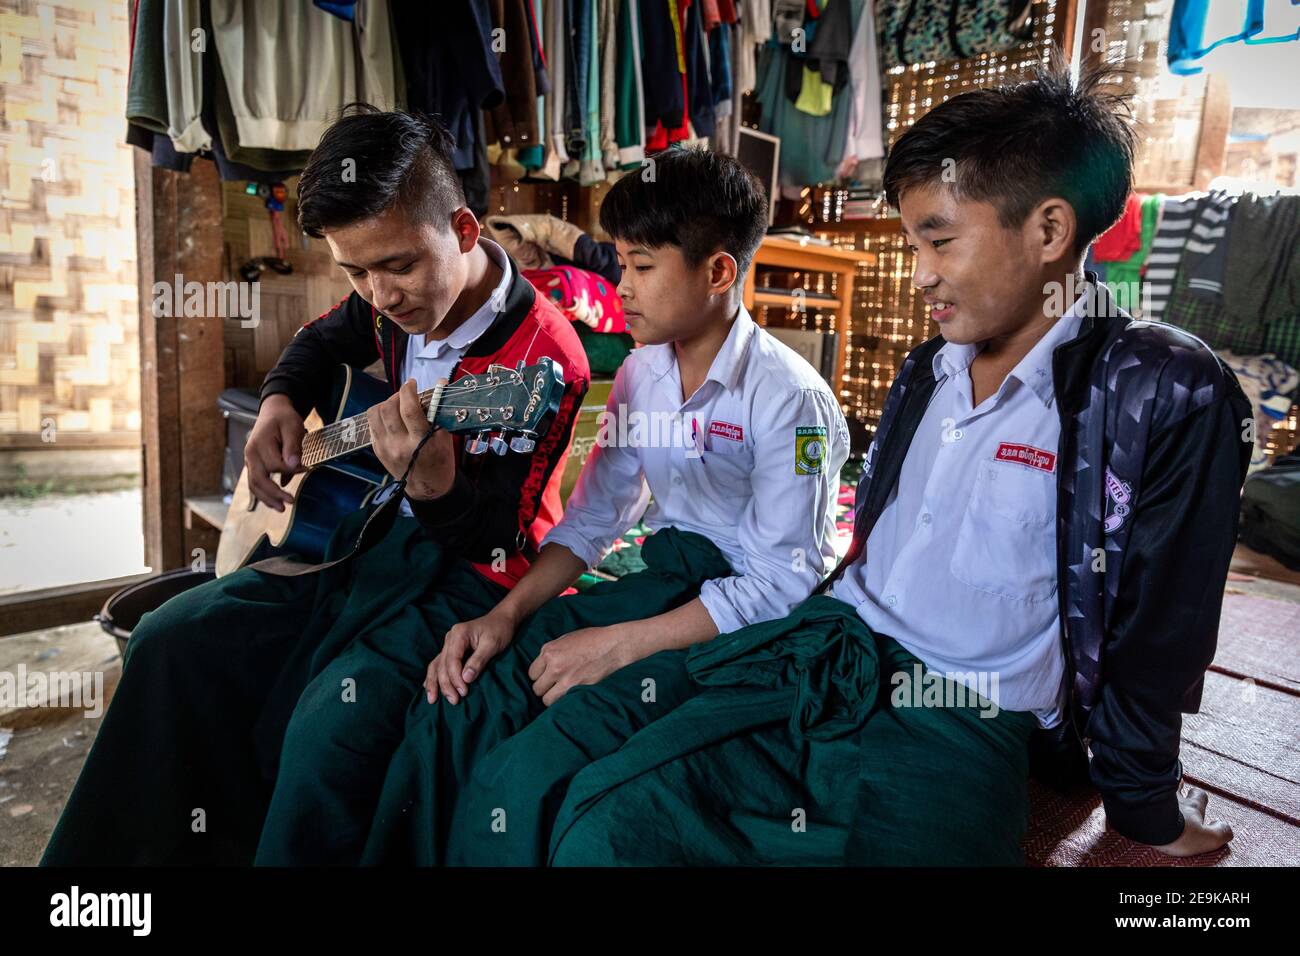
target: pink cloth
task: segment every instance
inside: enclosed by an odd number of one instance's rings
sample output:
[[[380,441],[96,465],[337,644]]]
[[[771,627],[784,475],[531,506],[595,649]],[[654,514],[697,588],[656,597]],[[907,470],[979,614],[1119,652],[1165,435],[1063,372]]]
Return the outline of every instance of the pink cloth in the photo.
[[[621,299],[610,282],[596,273],[569,266],[557,266],[543,269],[522,270],[522,275],[540,292],[545,295],[573,321],[580,321],[599,333],[621,333],[627,330]]]

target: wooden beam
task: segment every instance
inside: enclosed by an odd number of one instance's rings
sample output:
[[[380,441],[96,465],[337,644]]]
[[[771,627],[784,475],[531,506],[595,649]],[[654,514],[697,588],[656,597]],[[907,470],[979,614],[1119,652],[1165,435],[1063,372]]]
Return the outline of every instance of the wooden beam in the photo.
[[[1226,161],[1227,141],[1231,126],[1232,103],[1230,85],[1227,77],[1222,73],[1209,72],[1207,76],[1201,123],[1194,166],[1193,189],[1208,190],[1210,182],[1223,173]]]
[[[197,160],[188,174],[154,168],[144,151],[135,151],[140,318],[143,497],[146,564],[160,572],[192,563],[184,521],[184,497],[218,493],[224,444],[224,425],[215,403],[224,382],[224,355],[221,316],[153,315],[156,282],[170,295],[179,275],[181,283],[222,281],[223,258],[221,190],[213,162]]]
[[[27,591],[16,594],[0,596],[0,636],[22,633],[40,629],[88,621],[100,611],[106,600],[120,589],[150,578],[150,573],[107,580]]]
[[[1073,35],[1073,25],[1076,18],[1077,2],[1086,2],[1083,24],[1081,67],[1085,69],[1101,65],[1105,59],[1105,43],[1099,51],[1093,48],[1093,37],[1096,30],[1105,30],[1108,20],[1108,0],[1071,0],[1071,8],[1067,22],[1066,31],[1071,37],[1071,46],[1066,48],[1067,55],[1072,51]]]

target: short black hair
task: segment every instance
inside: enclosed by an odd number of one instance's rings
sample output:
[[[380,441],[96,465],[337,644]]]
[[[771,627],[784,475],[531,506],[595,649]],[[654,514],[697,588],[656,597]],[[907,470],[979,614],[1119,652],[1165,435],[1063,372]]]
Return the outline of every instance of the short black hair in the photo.
[[[310,236],[322,239],[324,229],[341,227],[378,215],[398,203],[414,222],[447,221],[454,210],[466,204],[464,191],[452,159],[453,138],[437,120],[419,113],[381,110],[365,102],[345,105],[339,119],[325,131],[302,172],[297,189],[299,226]]]
[[[739,275],[744,275],[767,229],[769,201],[758,179],[735,158],[701,148],[670,148],[651,157],[641,169],[627,173],[612,186],[602,202],[599,218],[602,229],[613,238],[654,248],[677,245],[688,263],[695,267],[720,248],[736,259]]]
[[[963,93],[933,108],[900,136],[889,153],[882,178],[887,200],[897,209],[901,192],[916,186],[946,182],[958,198],[988,202],[996,207],[1003,228],[1019,228],[1035,205],[1052,196],[1064,198],[1073,207],[1078,225],[1074,253],[1080,256],[1094,239],[1120,219],[1133,186],[1133,168],[1137,135],[1129,120],[1132,114],[1128,94],[1102,88],[1126,77],[1129,71],[1105,66],[1084,68],[1076,85],[1057,47],[1054,54],[1038,67],[1029,81]]]

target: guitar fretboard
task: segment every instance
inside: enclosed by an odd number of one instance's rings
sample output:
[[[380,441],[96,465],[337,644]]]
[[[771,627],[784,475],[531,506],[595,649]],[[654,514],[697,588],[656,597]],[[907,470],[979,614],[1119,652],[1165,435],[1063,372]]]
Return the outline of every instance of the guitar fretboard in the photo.
[[[370,446],[372,441],[369,423],[366,412],[338,421],[311,432],[304,436],[302,444],[302,466],[308,469]],[[420,404],[425,411],[427,420],[432,421],[441,405],[444,389],[442,384],[419,393]]]

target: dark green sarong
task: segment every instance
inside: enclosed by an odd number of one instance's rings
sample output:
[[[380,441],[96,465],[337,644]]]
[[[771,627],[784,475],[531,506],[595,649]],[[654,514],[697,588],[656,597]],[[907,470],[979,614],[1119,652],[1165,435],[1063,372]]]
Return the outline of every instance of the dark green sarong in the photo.
[[[238,864],[288,862],[355,860],[365,836],[385,767],[402,733],[403,716],[450,624],[487,612],[506,590],[480,576],[462,559],[450,557],[410,518],[400,518],[365,551],[336,567],[297,577],[280,577],[245,568],[184,593],[143,617],[129,641],[122,675],[91,751],[43,856],[42,865]],[[345,520],[330,541],[328,559],[348,551],[367,514],[360,511]],[[345,702],[346,678],[352,678],[355,703]]]
[[[493,838],[503,810],[511,839],[518,837],[521,854],[544,856],[550,820],[559,808],[569,778],[584,766],[616,748],[634,732],[660,718],[696,690],[685,669],[685,652],[665,652],[624,668],[595,685],[575,687],[548,709],[534,693],[527,670],[545,643],[580,628],[602,626],[654,616],[691,601],[705,581],[733,573],[723,554],[703,536],[667,528],[648,537],[644,547],[645,570],[549,601],[521,626],[512,645],[489,665],[456,706],[441,697],[431,706],[421,692],[408,711],[404,739],[391,762],[362,863],[436,865],[476,861],[470,852],[484,833]],[[582,736],[542,754],[526,745],[513,751],[542,759],[528,761],[530,772],[510,760],[504,774],[510,786],[500,793],[489,783],[486,809],[458,807],[461,788],[473,777],[477,782],[480,763],[501,740],[532,740],[554,728],[582,727]],[[484,773],[491,780],[500,764],[494,758]]]
[[[556,865],[1013,865],[1024,862],[1020,844],[1028,823],[1028,738],[1036,722],[1031,713],[1000,710],[993,717],[987,701],[969,694],[965,706],[918,706],[893,675],[914,676],[917,659],[891,638],[871,632],[850,606],[827,596],[813,596],[784,619],[745,628],[691,649],[689,671],[706,689],[627,742],[618,752],[587,767],[573,779],[553,829],[549,861]],[[955,694],[957,684],[945,678],[944,691]]]

